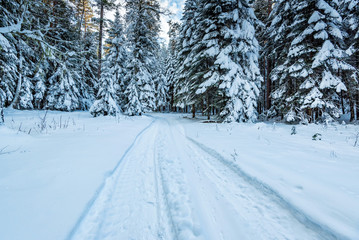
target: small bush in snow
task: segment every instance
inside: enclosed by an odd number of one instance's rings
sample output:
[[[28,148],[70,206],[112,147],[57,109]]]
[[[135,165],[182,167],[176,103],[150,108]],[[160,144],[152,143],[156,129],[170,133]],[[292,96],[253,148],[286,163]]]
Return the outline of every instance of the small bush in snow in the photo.
[[[285,121],[290,124],[295,124],[299,122],[298,119],[297,115],[296,115],[295,111],[291,110],[285,115]]]
[[[318,133],[317,133],[313,135],[312,138],[313,141],[322,140],[322,134]]]

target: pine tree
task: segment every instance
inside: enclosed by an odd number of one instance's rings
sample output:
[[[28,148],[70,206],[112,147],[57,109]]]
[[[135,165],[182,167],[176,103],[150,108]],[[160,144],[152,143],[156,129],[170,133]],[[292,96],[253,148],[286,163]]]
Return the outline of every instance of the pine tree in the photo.
[[[79,109],[88,110],[92,105],[96,97],[96,93],[98,92],[98,81],[97,77],[98,71],[98,34],[97,25],[94,19],[94,10],[93,5],[90,0],[70,0],[74,5],[74,19],[77,31],[74,43],[75,43],[74,51],[76,52],[76,61],[75,71],[79,78],[78,87],[80,95],[79,102],[80,104]]]
[[[219,76],[219,88],[226,100],[224,109],[222,108],[221,116],[228,122],[237,121],[255,121],[257,118],[257,100],[259,93],[259,87],[261,80],[260,72],[258,66],[258,56],[259,46],[255,34],[255,30],[256,18],[252,9],[249,5],[249,1],[241,1],[238,5],[242,8],[236,9],[237,1],[231,0],[223,0],[219,7],[222,11],[217,19],[219,32],[219,55],[217,55],[214,62],[215,66],[205,75],[213,75],[217,72]],[[207,81],[212,82],[215,78],[209,77]],[[211,41],[208,39],[207,47]],[[210,35],[210,31],[207,33]]]
[[[342,10],[342,14],[344,18],[344,26],[348,33],[347,38],[349,47],[349,51],[350,55],[355,55],[356,59],[353,60],[352,65],[358,66],[359,62],[358,56],[359,48],[359,1],[357,0],[344,0],[344,2]]]
[[[115,1],[113,0],[95,0],[96,3],[98,8],[99,8],[99,34],[98,57],[98,79],[102,78],[101,77],[101,73],[102,69],[101,70],[102,62],[102,51],[103,45],[102,47],[103,42],[105,15],[105,11],[108,10],[112,10],[115,6]]]
[[[4,95],[2,101],[4,106],[9,106],[20,109],[41,109],[45,108],[70,111],[77,109],[88,109],[91,105],[94,98],[94,89],[97,84],[94,80],[92,72],[97,70],[91,58],[97,54],[97,49],[93,47],[93,34],[82,34],[79,30],[76,9],[69,1],[55,0],[35,0],[31,1],[23,0],[16,1],[2,0],[0,6],[0,66],[0,87]],[[75,3],[80,0],[70,0]],[[81,0],[83,2],[88,0]]]
[[[131,115],[140,115],[144,112],[155,110],[155,78],[156,54],[159,48],[158,40],[160,11],[158,1],[142,0],[126,0],[126,20],[127,28],[126,32],[130,46],[129,60],[127,68],[128,70],[125,80],[128,84],[125,91],[127,96],[127,103],[125,106],[125,112]]]
[[[334,117],[339,117],[340,98],[342,93],[347,91],[347,88],[340,78],[340,73],[354,69],[344,61],[345,55],[343,48],[343,38],[341,30],[342,20],[339,14],[336,10],[337,6],[335,1],[315,0],[306,1],[301,0],[290,1],[290,7],[294,12],[294,18],[288,27],[291,29],[288,35],[291,44],[284,63],[276,67],[275,78],[280,80],[280,85],[272,97],[276,100],[284,99],[282,111],[287,114],[287,121],[292,121],[297,120],[299,115],[306,114],[306,118],[315,121],[318,117],[328,114]]]
[[[273,69],[266,69],[270,70],[264,75],[267,77],[266,81],[273,83],[274,89],[270,89],[272,93],[269,95],[269,90],[272,86],[267,84],[267,101],[273,99],[273,104],[271,109],[274,115],[280,115],[284,112],[288,112],[286,98],[287,98],[286,94],[290,94],[293,89],[291,89],[290,82],[285,77],[281,78],[279,77],[282,73],[283,69],[283,65],[287,59],[287,57],[291,43],[295,37],[291,32],[291,25],[293,24],[296,13],[293,7],[294,1],[280,0],[275,3],[275,5],[268,19],[263,37],[265,42],[263,54],[268,60],[267,64],[270,64],[270,61],[276,59],[273,62]],[[267,103],[267,110],[271,104]]]
[[[256,26],[256,33],[260,46],[260,55],[259,64],[262,76],[264,80],[261,87],[260,92],[258,110],[261,113],[270,109],[271,107],[271,102],[272,82],[269,76],[270,72],[272,71],[272,67],[274,63],[274,58],[269,56],[273,53],[270,50],[267,54],[264,47],[273,39],[267,37],[266,32],[270,14],[271,14],[273,7],[273,0],[255,0],[253,8],[255,12],[256,16],[260,22]],[[268,114],[267,112],[264,113]]]
[[[161,111],[161,109],[166,109],[168,105],[168,95],[169,87],[166,76],[166,59],[168,59],[168,53],[167,49],[163,46],[161,46],[159,53],[158,51],[157,64],[157,68],[155,76],[155,83],[156,95],[155,93],[156,101],[156,106],[158,111]]]
[[[78,64],[80,61],[80,57],[77,53],[80,40],[79,32],[76,27],[76,21],[72,21],[74,16],[74,9],[70,7],[68,2],[53,0],[53,4],[50,5],[49,12],[52,15],[50,25],[51,30],[46,35],[47,40],[56,50],[52,53],[52,57],[48,61],[48,65],[46,70],[48,89],[46,94],[45,104],[44,108],[53,110],[70,111],[76,110],[82,108],[81,94],[79,89],[80,85],[81,77]]]
[[[343,18],[345,34],[346,45],[348,48],[347,52],[350,56],[349,55],[348,62],[353,66],[357,69],[345,76],[346,84],[348,87],[348,93],[347,93],[349,101],[351,116],[351,120],[355,120],[359,119],[359,0],[344,0],[341,11]]]
[[[183,49],[181,53],[185,56],[182,68],[180,72],[187,88],[186,95],[186,100],[190,103],[198,104],[204,99],[207,106],[207,113],[209,118],[212,106],[220,109],[220,115],[224,120],[229,122],[236,121],[255,121],[257,117],[257,100],[259,92],[258,88],[261,80],[258,64],[258,54],[259,46],[255,36],[255,31],[254,26],[256,19],[253,10],[247,0],[240,1],[234,0],[203,0],[198,2],[197,7],[190,5],[195,11],[194,15],[196,24],[194,26],[190,40],[186,41],[188,31],[185,26],[181,31],[183,38],[182,45]],[[185,53],[187,46],[190,46],[190,53]],[[189,42],[190,45],[183,45],[183,42]],[[182,24],[189,24],[185,22]]]
[[[168,34],[169,38],[168,51],[166,62],[166,71],[165,75],[166,81],[168,85],[168,98],[170,99],[166,100],[169,102],[170,111],[173,111],[174,104],[175,98],[175,90],[176,68],[176,62],[177,64],[176,58],[178,54],[177,47],[178,43],[178,38],[180,26],[180,24],[175,22],[169,21],[169,30]]]
[[[109,37],[106,41],[106,49],[107,53],[106,57],[107,65],[111,70],[112,74],[114,77],[114,87],[116,92],[115,97],[116,102],[123,108],[125,104],[126,99],[126,95],[124,94],[127,84],[125,81],[126,70],[127,56],[127,51],[126,40],[123,25],[119,11],[117,10],[115,15],[115,19],[111,26],[109,30]]]
[[[40,56],[49,48],[44,41],[42,31],[43,27],[42,23],[37,17],[37,13],[44,10],[44,5],[40,0],[35,0],[30,5],[28,1],[6,1],[1,5],[2,11],[5,15],[1,17],[1,25],[0,32],[2,32],[0,38],[3,51],[0,55],[0,60],[3,64],[4,68],[1,70],[0,75],[3,79],[1,86],[5,91],[6,95],[4,105],[20,109],[33,109],[33,86],[32,79],[38,69],[36,63],[41,61]]]
[[[101,78],[100,86],[96,101],[94,103],[90,109],[90,113],[95,117],[102,115],[107,116],[105,115],[110,115],[114,116],[118,114],[120,111],[117,104],[115,100],[114,77],[113,73],[108,65],[110,63],[109,61],[105,61],[103,67]]]
[[[97,37],[98,33],[87,30],[88,31],[84,33],[82,38],[77,41],[81,44],[76,49],[77,66],[75,66],[75,70],[79,76],[78,87],[80,95],[80,104],[79,108],[83,110],[88,110],[91,106],[96,98],[96,94],[98,91],[98,87],[99,83],[97,77],[98,70],[97,51]]]
[[[59,63],[56,67],[56,72],[47,80],[52,86],[48,89],[47,102],[46,108],[51,110],[72,111],[79,109],[80,102],[79,97],[80,99],[80,94],[78,89],[76,85],[76,80],[74,77],[74,72],[69,68],[67,63],[68,59],[64,59],[64,63]]]
[[[2,4],[0,4],[0,77],[1,81],[0,82],[1,102],[1,106],[7,106],[13,101],[16,86],[17,72],[17,62],[16,40],[13,36],[14,31],[20,31],[22,21],[20,11],[20,7],[18,3],[10,0],[2,1]]]
[[[183,108],[187,105],[194,104],[195,94],[189,94],[189,91],[191,83],[190,78],[193,73],[196,69],[191,67],[192,55],[193,57],[192,51],[194,44],[200,39],[197,39],[199,34],[195,31],[202,31],[198,26],[198,16],[199,12],[198,7],[198,0],[187,0],[185,3],[184,10],[182,18],[182,23],[180,27],[179,32],[177,43],[177,47],[175,77],[173,85],[174,87],[174,94],[175,98],[174,102],[177,107]]]

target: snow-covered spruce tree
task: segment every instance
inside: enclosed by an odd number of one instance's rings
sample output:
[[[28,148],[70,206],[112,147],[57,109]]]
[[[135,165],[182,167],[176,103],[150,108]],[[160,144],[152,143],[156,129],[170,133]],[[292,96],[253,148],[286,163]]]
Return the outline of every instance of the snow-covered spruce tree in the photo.
[[[119,99],[124,97],[123,89],[125,70],[126,54],[125,41],[123,27],[119,12],[117,9],[115,16],[115,20],[112,23],[109,32],[109,37],[106,41],[106,47],[107,53],[103,62],[102,72],[101,75],[99,93],[98,91],[97,99],[91,108],[90,112],[93,116],[106,115],[117,115],[120,111],[119,104],[118,106]]]
[[[176,62],[177,62],[176,58],[178,53],[177,48],[177,44],[180,26],[180,24],[175,22],[169,21],[169,30],[168,34],[169,38],[168,51],[166,62],[166,71],[165,75],[166,81],[168,85],[168,100],[170,111],[173,111],[175,94],[174,92],[174,88],[176,75]]]
[[[0,7],[0,24],[1,44],[0,60],[1,64],[0,73],[1,80],[0,87],[5,93],[5,105],[20,109],[45,108],[64,110],[85,109],[87,96],[81,91],[88,88],[83,87],[84,80],[81,69],[84,64],[91,65],[85,56],[82,65],[80,53],[86,52],[78,46],[82,46],[80,36],[75,27],[77,21],[72,4],[67,1],[57,0],[49,1],[35,0],[31,1],[25,0],[14,1],[2,0]],[[70,109],[61,105],[61,100],[68,105],[69,95],[75,95],[75,100]],[[67,89],[62,92],[64,86],[69,86],[70,91],[75,90],[68,95]],[[59,70],[66,71],[59,74]]]
[[[187,105],[194,104],[194,100],[195,96],[193,94],[189,94],[189,90],[191,71],[195,70],[191,67],[192,51],[194,44],[199,40],[196,39],[195,30],[200,31],[197,24],[198,16],[198,0],[186,0],[183,14],[182,19],[182,23],[180,27],[177,42],[177,50],[175,67],[175,77],[173,82],[174,90],[174,104],[178,107],[183,108]]]
[[[255,36],[255,31],[254,26],[256,19],[252,8],[247,0],[202,0],[200,2],[198,22],[199,29],[204,29],[204,32],[197,31],[197,36],[200,40],[194,46],[191,64],[192,68],[197,69],[195,73],[190,76],[191,83],[189,92],[196,95],[197,99],[206,99],[208,113],[210,110],[210,105],[220,109],[220,115],[226,122],[234,122],[255,121],[257,118],[257,100],[259,92],[258,88],[261,81],[260,72],[258,66],[258,54],[259,46]]]
[[[161,111],[166,109],[168,105],[168,93],[169,87],[166,76],[166,59],[168,59],[168,50],[163,46],[161,46],[160,50],[157,54],[157,68],[155,78],[155,85],[156,93],[155,91],[156,103],[157,111]]]
[[[38,19],[37,13],[44,11],[44,5],[41,0],[36,0],[30,3],[27,1],[3,1],[0,12],[6,14],[0,18],[1,25],[0,32],[2,40],[0,44],[3,50],[0,55],[0,59],[4,66],[0,72],[0,75],[3,80],[1,84],[6,94],[5,105],[20,109],[33,109],[33,87],[32,78],[39,69],[37,64],[41,61],[41,57],[48,47],[44,40],[41,31],[43,28],[43,22]]]
[[[98,48],[98,79],[102,78],[101,77],[102,65],[102,57],[103,45],[102,47],[103,41],[104,31],[105,15],[105,11],[112,10],[114,9],[115,5],[115,0],[94,0],[94,3],[97,5],[99,18],[98,17],[99,25],[99,29]]]
[[[348,88],[348,92],[347,94],[349,101],[351,116],[351,120],[355,120],[359,119],[359,0],[344,0],[344,4],[342,4],[341,13],[343,17],[344,27],[346,33],[345,35],[346,45],[348,48],[347,53],[350,55],[348,59],[349,63],[356,68],[356,70],[346,75],[345,78],[346,84]]]
[[[29,1],[23,1],[26,10],[22,13],[23,19],[21,28],[16,37],[18,39],[17,48],[18,62],[19,60],[18,69],[18,80],[16,89],[14,99],[10,106],[20,109],[34,109],[34,92],[36,95],[38,89],[36,85],[36,76],[46,67],[43,63],[46,57],[46,53],[50,51],[50,47],[46,41],[45,42],[44,34],[47,30],[48,18],[43,16],[43,12],[47,10],[43,1],[39,0],[35,0],[30,3]]]
[[[259,113],[263,113],[271,107],[271,97],[270,97],[272,89],[272,84],[269,75],[271,71],[274,60],[266,54],[265,55],[264,47],[270,39],[266,35],[265,37],[266,26],[268,22],[268,19],[273,7],[273,0],[255,0],[253,6],[255,14],[259,21],[256,25],[256,34],[260,47],[261,45],[260,52],[259,65],[261,73],[263,77],[263,83],[262,81],[260,92],[258,104],[258,109]]]
[[[290,5],[295,14],[293,21],[289,26],[291,30],[287,37],[294,37],[288,52],[286,61],[277,67],[276,78],[280,80],[280,86],[273,94],[274,100],[282,98],[285,99],[285,108],[282,110],[289,122],[298,120],[298,115],[305,114],[308,119],[314,121],[325,113],[335,117],[339,117],[340,99],[340,95],[348,89],[340,78],[340,73],[354,69],[344,61],[345,57],[345,53],[343,50],[343,38],[341,30],[342,20],[338,12],[335,10],[337,1],[315,0],[292,0]]]
[[[359,0],[342,0],[345,2],[342,6],[342,10],[341,12],[344,19],[344,26],[347,32],[347,39],[349,47],[348,52],[351,55],[355,55],[356,59],[352,60],[352,65],[358,66],[359,65],[359,61],[358,57],[359,53],[359,19]]]
[[[117,104],[115,100],[115,96],[114,81],[115,77],[113,74],[112,70],[109,65],[110,61],[109,62],[107,58],[104,62],[102,71],[101,75],[99,93],[98,91],[97,99],[94,103],[90,109],[90,113],[95,117],[102,115],[107,116],[105,115],[110,115],[114,116],[118,114],[120,111]]]
[[[17,80],[17,76],[16,72],[17,68],[16,40],[12,34],[15,30],[19,31],[21,26],[21,19],[20,8],[19,3],[9,0],[3,0],[0,5],[0,80],[0,88],[2,93],[2,105],[7,106],[12,102],[14,96],[16,85]]]
[[[111,23],[111,26],[108,32],[109,37],[106,41],[106,49],[107,53],[106,58],[106,67],[110,68],[114,79],[115,98],[116,101],[121,108],[124,108],[126,100],[125,90],[127,85],[125,81],[126,69],[127,55],[126,40],[122,20],[119,12],[117,9],[115,16],[114,22]]]
[[[12,34],[12,29],[16,27],[20,19],[16,19],[16,12],[19,8],[17,4],[10,0],[8,1],[3,1],[3,4],[0,5],[0,80],[0,88],[3,93],[3,105],[7,106],[13,101],[16,86],[17,78],[17,65],[18,63],[16,47],[16,40]]]
[[[218,19],[220,41],[219,42],[220,49],[219,54],[216,58],[214,64],[218,66],[213,68],[204,75],[213,74],[217,71],[220,76],[219,78],[220,82],[219,89],[223,94],[225,101],[225,106],[220,115],[228,122],[237,121],[255,121],[257,118],[257,100],[259,93],[258,88],[262,80],[258,66],[258,55],[259,47],[258,42],[255,36],[255,30],[254,25],[257,20],[252,9],[249,5],[250,1],[246,0],[239,1],[231,0],[222,0],[222,10]],[[207,81],[211,82],[211,77],[208,77]]]
[[[81,38],[78,40],[79,44],[78,48],[76,48],[76,54],[75,58],[77,58],[77,66],[75,66],[75,70],[79,76],[78,87],[80,95],[80,100],[79,98],[80,105],[80,109],[85,110],[89,109],[93,103],[96,97],[96,93],[98,92],[98,87],[99,83],[97,77],[98,70],[97,47],[98,49],[97,41],[97,37],[98,33],[87,30],[87,32],[83,33]]]
[[[127,99],[124,111],[130,115],[139,115],[145,112],[154,110],[156,108],[155,103],[155,86],[154,82],[156,62],[156,53],[159,48],[158,40],[160,11],[158,1],[148,0],[126,0],[126,12],[127,36],[130,47],[129,59],[131,59],[128,63],[125,80],[128,84],[126,90]]]
[[[98,36],[97,27],[94,16],[94,10],[93,5],[90,0],[71,0],[69,1],[74,4],[68,4],[67,7],[70,7],[72,11],[72,20],[75,26],[71,26],[71,29],[76,29],[71,40],[71,51],[76,54],[72,54],[71,61],[74,68],[73,73],[77,75],[76,78],[79,81],[76,81],[77,87],[79,91],[79,109],[84,110],[88,110],[92,105],[96,97],[96,93],[98,92],[98,80],[97,76],[98,72]]]
[[[17,70],[17,76],[18,80],[13,102],[9,106],[18,109],[33,109],[33,105],[32,103],[33,97],[32,93],[33,87],[31,80],[31,75],[34,70],[33,65],[34,67],[35,63],[31,61],[32,58],[35,54],[33,50],[29,44],[20,38],[19,37],[16,45],[18,61]]]
[[[68,4],[70,3],[63,1],[56,1],[56,4],[50,5],[49,10],[52,14],[50,25],[56,31],[49,31],[46,36],[48,42],[56,49],[49,60],[49,65],[47,71],[49,88],[46,95],[46,101],[45,108],[53,110],[72,111],[77,109],[81,109],[81,97],[79,89],[80,76],[78,62],[79,64],[79,56],[76,52],[78,48],[76,46],[79,42],[79,33],[76,27],[76,21],[74,21],[74,10]]]
[[[75,72],[69,67],[67,63],[68,59],[63,58],[63,63],[57,63],[55,67],[56,67],[56,72],[52,74],[48,81],[50,85],[48,90],[48,94],[46,98],[47,102],[46,108],[52,110],[71,111],[79,109],[80,102],[79,100],[80,96],[79,91],[76,84]]]
[[[287,59],[288,54],[291,43],[295,37],[291,32],[291,27],[294,21],[295,14],[296,14],[295,10],[292,6],[294,2],[293,0],[279,0],[275,4],[266,24],[266,29],[263,38],[265,45],[264,45],[263,55],[272,62],[266,62],[272,64],[273,69],[268,69],[268,71],[265,75],[270,79],[265,81],[271,81],[271,85],[267,85],[266,90],[272,92],[271,96],[267,93],[267,102],[270,98],[273,100],[273,104],[270,109],[273,115],[280,115],[284,112],[286,112],[287,104],[286,100],[289,88],[291,88],[290,83],[285,77],[280,78],[283,71],[283,65]],[[271,105],[267,103],[267,107]]]

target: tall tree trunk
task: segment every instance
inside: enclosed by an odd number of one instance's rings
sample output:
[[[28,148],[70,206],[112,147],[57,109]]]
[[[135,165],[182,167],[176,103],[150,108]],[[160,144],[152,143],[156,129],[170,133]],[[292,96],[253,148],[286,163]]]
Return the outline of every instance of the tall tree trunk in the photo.
[[[170,111],[172,112],[177,110],[175,106],[174,108],[174,87],[172,86],[170,86],[170,94],[171,92],[170,99]]]
[[[266,57],[262,57],[260,66],[262,70],[262,74],[263,78],[264,81],[262,87],[263,92],[262,95],[262,103],[261,101],[262,112],[266,110],[266,85],[268,76],[267,73],[267,62]]]
[[[99,41],[98,58],[98,79],[102,78],[101,77],[102,57],[102,45],[103,33],[104,11],[104,5],[103,0],[101,0],[100,9],[100,24],[99,37]]]
[[[3,107],[1,107],[0,112],[0,125],[4,124],[5,120],[4,121],[4,116]]]
[[[271,87],[272,83],[270,77],[270,73],[272,69],[271,68],[271,59],[267,58],[265,60],[267,64],[266,73],[266,102],[266,106],[265,106],[267,110],[271,108]]]
[[[192,104],[192,110],[191,108],[192,112],[192,118],[195,118],[195,112],[196,112],[195,108],[195,104]]]
[[[340,98],[341,96],[341,101],[342,113],[344,116],[345,112],[344,101],[343,95],[343,93],[341,90]]]
[[[207,112],[207,119],[210,120],[210,113],[211,115],[210,106],[210,101],[209,103],[210,98],[208,92],[206,97],[207,99],[206,106],[207,104],[207,110],[206,108]]]
[[[355,117],[355,99],[353,102],[353,98],[350,96],[349,97],[350,114],[350,120],[351,122],[354,121]]]
[[[1,97],[0,95],[0,125],[4,124],[5,120],[4,119],[3,104]]]
[[[202,116],[204,116],[205,112],[204,100],[202,98],[201,105]]]

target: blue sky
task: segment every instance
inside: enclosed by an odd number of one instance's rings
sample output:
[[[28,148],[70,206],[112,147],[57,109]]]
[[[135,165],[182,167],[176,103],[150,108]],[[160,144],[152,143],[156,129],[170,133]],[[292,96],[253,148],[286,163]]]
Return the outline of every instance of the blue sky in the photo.
[[[170,10],[173,14],[172,16],[162,16],[161,21],[162,33],[159,35],[167,41],[168,41],[167,31],[169,30],[167,22],[170,20],[180,21],[185,0],[159,0],[162,7]]]
[[[179,20],[181,18],[182,10],[185,0],[159,0],[162,6],[167,8],[170,9],[171,12],[175,14],[175,16],[173,16]]]
[[[168,37],[167,33],[169,29],[169,27],[167,23],[169,20],[180,21],[182,15],[182,11],[184,4],[185,0],[158,0],[162,8],[168,9],[174,15],[170,16],[162,16],[161,19],[161,26],[162,32],[161,30],[160,37],[163,38],[166,42],[168,41]],[[107,12],[109,19],[113,19],[114,12],[110,12],[108,14]],[[124,4],[124,0],[117,0],[117,2]],[[121,14],[125,14],[124,12],[124,8],[121,9]]]

